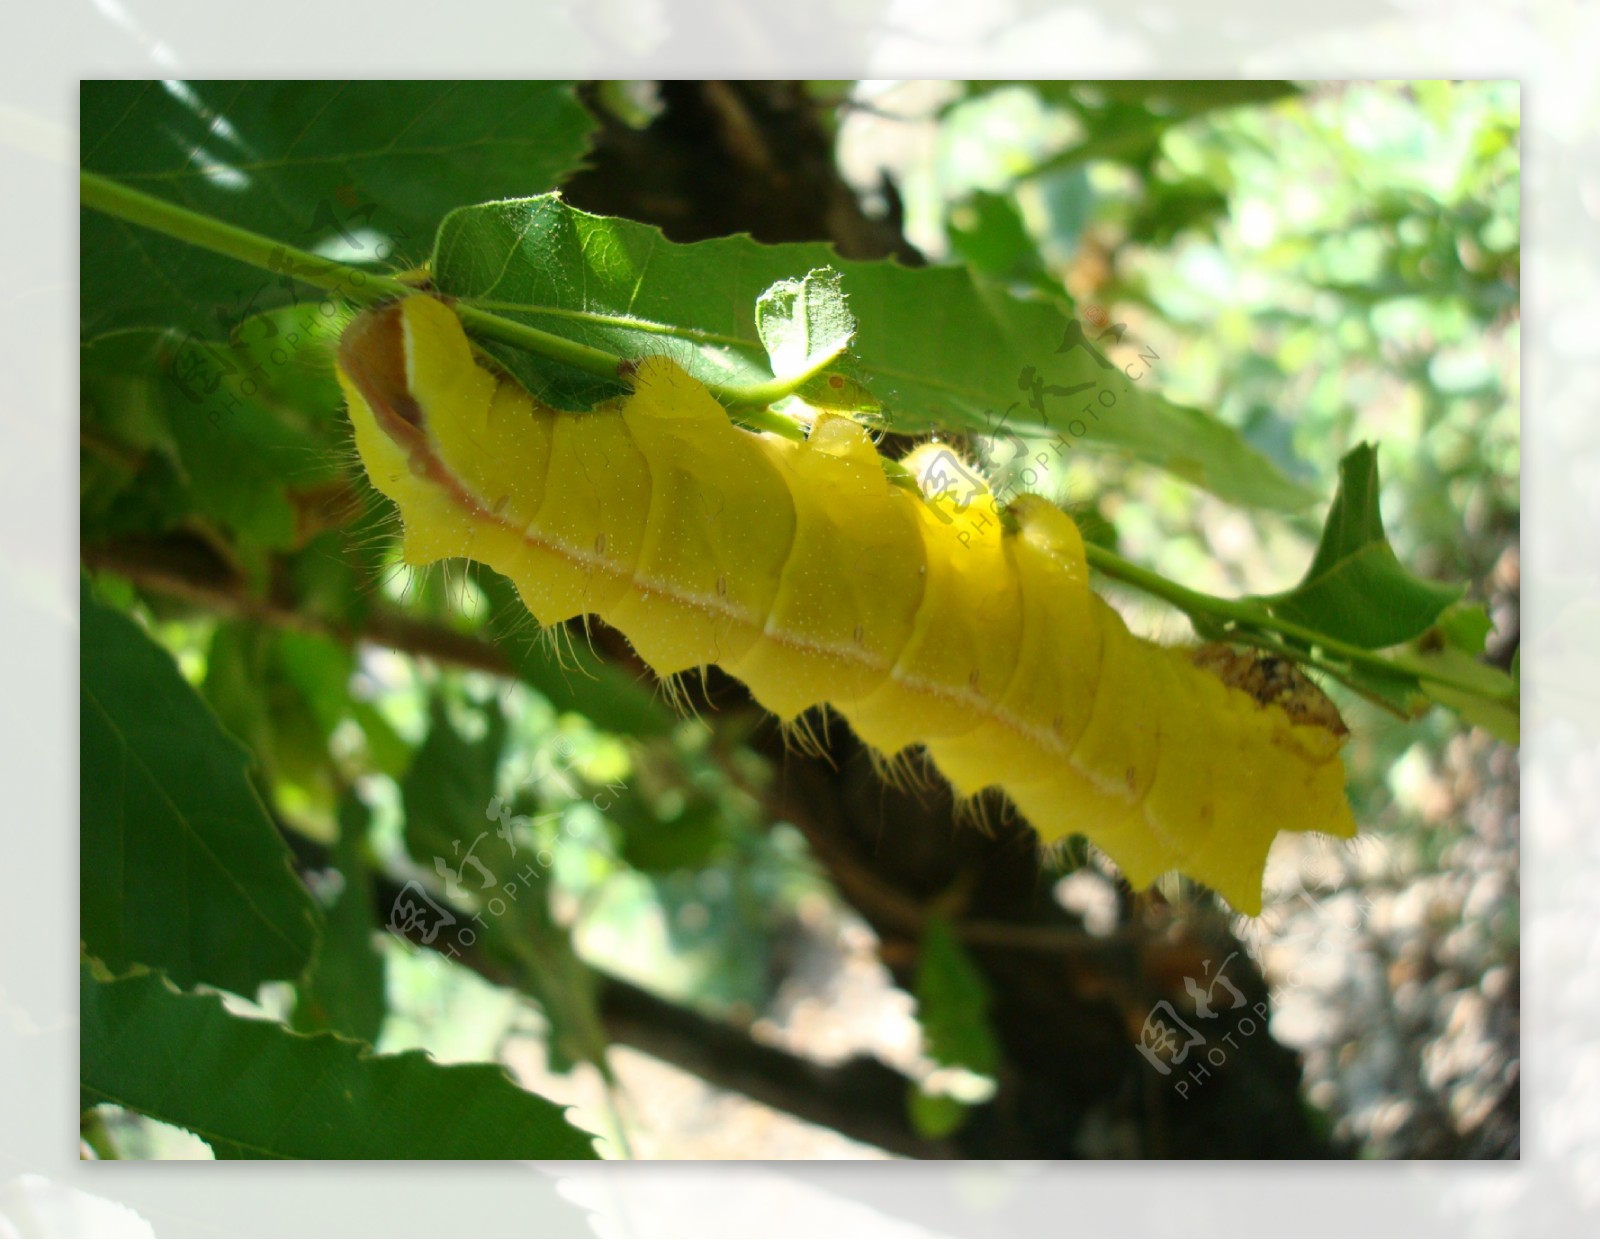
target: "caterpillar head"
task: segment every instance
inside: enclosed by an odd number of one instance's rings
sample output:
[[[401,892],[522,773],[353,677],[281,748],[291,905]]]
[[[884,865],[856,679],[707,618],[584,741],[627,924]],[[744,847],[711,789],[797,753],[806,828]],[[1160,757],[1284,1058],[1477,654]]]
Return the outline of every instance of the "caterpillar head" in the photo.
[[[473,456],[453,441],[464,435],[479,435],[497,385],[494,376],[474,363],[470,345],[451,307],[436,298],[418,295],[365,310],[345,329],[337,352],[337,374],[346,397],[358,451],[372,483],[405,513],[405,559],[418,566],[458,553],[468,532],[462,515],[482,506],[481,494],[461,465]]]
[[[347,327],[338,346],[338,363],[340,371],[359,394],[380,429],[399,444],[415,446],[423,433],[424,415],[410,387],[407,362],[408,354],[404,302],[394,302],[361,312]]]

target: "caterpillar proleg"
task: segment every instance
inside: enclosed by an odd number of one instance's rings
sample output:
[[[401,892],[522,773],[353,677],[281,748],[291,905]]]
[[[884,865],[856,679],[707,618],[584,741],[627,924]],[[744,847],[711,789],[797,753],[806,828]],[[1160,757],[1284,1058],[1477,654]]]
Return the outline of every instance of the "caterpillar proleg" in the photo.
[[[467,555],[507,575],[540,625],[592,613],[626,634],[645,663],[662,677],[714,662],[743,681],[757,701],[786,721],[825,702],[886,755],[920,743],[961,796],[998,786],[1047,843],[1080,832],[1112,858],[1136,888],[1174,868],[1210,886],[1240,912],[1258,914],[1267,850],[1282,829],[1354,835],[1337,729],[1224,682],[1214,659],[1133,636],[1117,612],[1090,589],[1083,539],[1069,516],[1040,497],[1018,496],[1001,515],[981,485],[954,503],[891,482],[867,432],[848,417],[821,414],[804,443],[739,429],[702,385],[665,357],[640,361],[631,395],[582,414],[554,411],[478,362],[453,309],[420,294],[361,314],[341,339],[338,366],[361,458],[374,485],[400,507],[407,563]],[[916,476],[936,474],[927,445],[906,461]]]

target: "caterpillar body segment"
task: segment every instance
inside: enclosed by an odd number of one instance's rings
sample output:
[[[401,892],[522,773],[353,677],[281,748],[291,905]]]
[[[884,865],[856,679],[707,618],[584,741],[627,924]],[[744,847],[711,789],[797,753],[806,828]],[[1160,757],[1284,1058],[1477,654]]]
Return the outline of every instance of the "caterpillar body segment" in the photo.
[[[914,633],[925,595],[926,581],[923,538],[916,503],[885,504],[885,481],[874,446],[860,426],[845,417],[823,416],[802,451],[779,448],[796,518],[794,536],[762,629],[763,639],[723,666],[748,684],[762,704],[787,721],[818,701],[858,703],[869,701],[889,682],[894,665]]]
[[[465,554],[506,574],[542,626],[589,612],[619,629],[660,676],[715,662],[745,682],[755,699],[788,723],[809,707],[826,702],[886,756],[920,743],[962,796],[999,786],[1047,843],[1080,831],[1110,856],[1139,888],[1173,868],[1211,886],[1240,912],[1258,913],[1266,852],[1280,829],[1354,835],[1336,730],[1232,686],[1186,649],[1141,640],[1090,587],[1082,537],[1070,517],[1039,497],[1020,496],[1004,519],[981,483],[951,499],[943,485],[922,496],[890,481],[865,430],[846,417],[823,414],[802,444],[738,429],[701,384],[664,357],[639,362],[631,395],[582,414],[553,411],[479,363],[452,309],[420,294],[360,315],[341,341],[338,367],[362,460],[374,484],[401,508],[405,557],[413,565]],[[915,477],[937,472],[944,449],[928,444],[905,461]]]
[[[629,590],[599,615],[628,636],[643,660],[663,676],[708,663],[732,665],[759,641],[779,590],[784,563],[795,537],[797,517],[794,497],[785,482],[781,456],[764,436],[727,434],[731,426],[724,411],[703,387],[665,359],[647,359],[635,377],[636,391],[617,416],[646,459],[653,485],[644,520],[643,549]],[[575,433],[589,434],[588,414],[566,416]]]

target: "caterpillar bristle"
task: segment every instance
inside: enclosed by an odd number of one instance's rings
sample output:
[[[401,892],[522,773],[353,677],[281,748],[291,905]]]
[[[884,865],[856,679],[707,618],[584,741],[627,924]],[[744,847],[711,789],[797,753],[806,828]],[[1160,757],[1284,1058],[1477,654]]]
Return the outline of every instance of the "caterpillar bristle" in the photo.
[[[579,622],[584,639],[590,653],[594,654],[595,650],[594,633],[592,625],[592,613],[586,612],[579,617]],[[569,623],[568,628],[569,640],[571,636],[571,627]]]
[[[554,662],[559,670],[565,671],[561,646],[563,625],[541,626],[535,621],[533,630],[529,637],[529,642],[542,655]],[[510,630],[505,636],[517,636],[527,630],[523,628]]]
[[[441,566],[444,597],[447,605],[459,614],[464,615],[470,614],[471,608],[468,594],[469,588],[472,584],[472,565],[469,560],[445,560]]]
[[[1064,877],[1087,866],[1093,868],[1088,841],[1080,834],[1069,834],[1052,841],[1041,841],[1038,846],[1042,866]]]
[[[926,751],[920,745],[913,745],[893,754],[886,754],[870,746],[866,747],[873,770],[879,780],[889,787],[908,796],[922,798],[942,787],[944,782]]]
[[[527,636],[530,643],[539,640],[544,630],[534,617],[517,601],[513,599],[501,602],[493,611],[485,622],[486,631],[498,642],[515,641]]]
[[[953,818],[957,823],[969,826],[992,838],[998,837],[1007,824],[1015,820],[1014,809],[1006,798],[996,788],[985,788],[966,796],[953,798]]]
[[[577,658],[573,634],[570,626],[564,622],[541,629],[541,636],[548,639],[547,651],[563,674],[569,675],[575,672],[583,672],[581,661]]]
[[[987,809],[981,792],[965,796],[957,796],[952,799],[952,823],[956,826],[979,831],[991,839],[997,835],[989,819]]]
[[[802,756],[818,760],[837,770],[837,764],[832,756],[828,736],[827,713],[824,709],[813,708],[781,724],[781,732],[786,746],[789,750]]]
[[[425,579],[427,571],[425,567],[406,564],[402,561],[395,561],[381,568],[367,587],[369,596],[375,598],[391,593],[402,607],[411,604],[414,592],[419,592],[421,584]]]
[[[685,673],[672,673],[658,677],[657,687],[661,697],[678,717],[685,720],[699,719],[698,709],[683,679]]]
[[[684,697],[684,705],[681,715],[685,720],[703,724],[702,704],[710,702],[710,689],[707,664],[699,664],[680,673],[680,683]],[[691,676],[698,678],[699,684],[698,694],[692,692],[689,680]]]

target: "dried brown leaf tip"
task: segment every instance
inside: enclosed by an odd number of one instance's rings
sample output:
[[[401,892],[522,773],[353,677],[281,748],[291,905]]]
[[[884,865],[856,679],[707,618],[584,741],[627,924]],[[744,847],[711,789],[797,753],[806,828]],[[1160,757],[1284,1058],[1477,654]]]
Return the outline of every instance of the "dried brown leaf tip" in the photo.
[[[1228,685],[1241,690],[1263,705],[1277,705],[1296,723],[1323,727],[1341,737],[1350,734],[1335,703],[1290,660],[1254,650],[1237,650],[1222,643],[1207,643],[1193,651],[1192,663],[1212,672]]]

